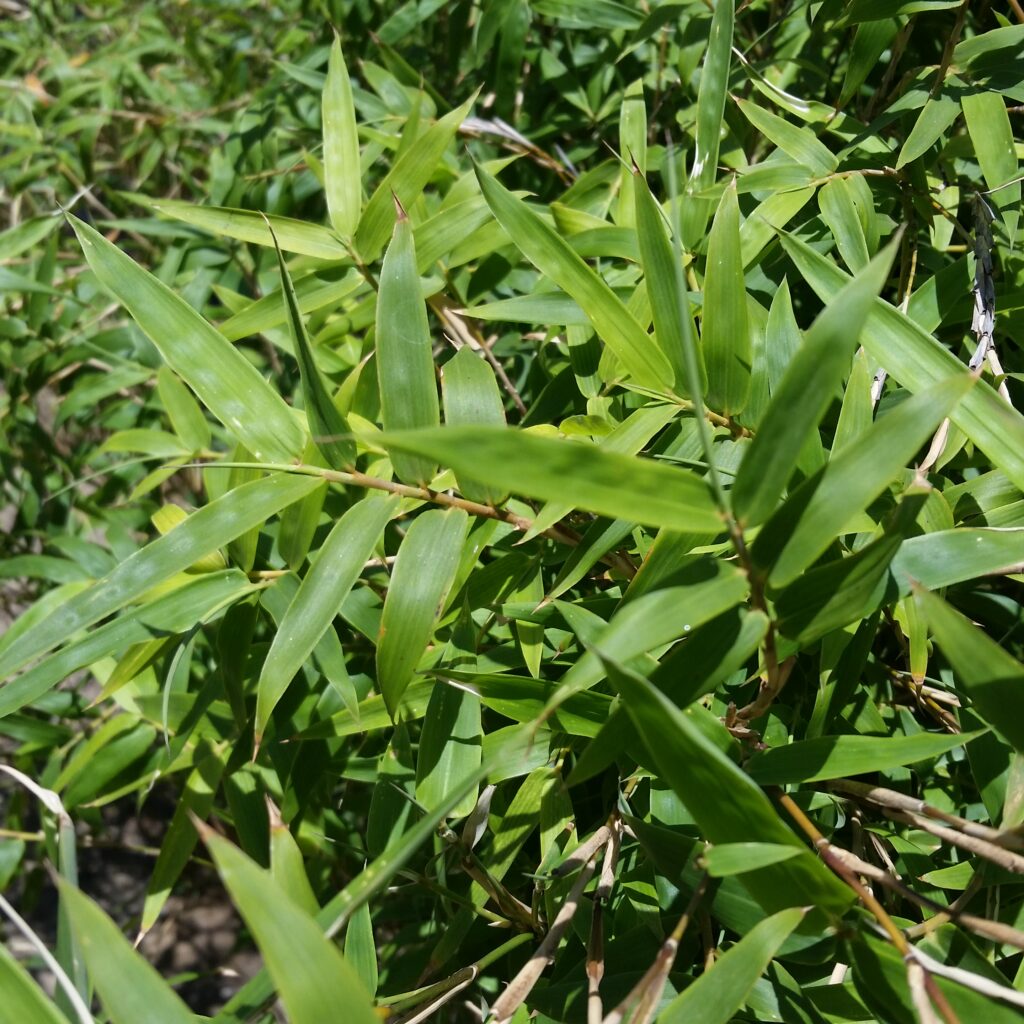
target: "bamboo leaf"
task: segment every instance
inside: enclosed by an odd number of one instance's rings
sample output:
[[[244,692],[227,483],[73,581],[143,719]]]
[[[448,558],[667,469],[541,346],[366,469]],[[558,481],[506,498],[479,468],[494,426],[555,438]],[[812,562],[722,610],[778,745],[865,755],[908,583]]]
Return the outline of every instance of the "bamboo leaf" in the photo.
[[[788,907],[816,906],[837,912],[849,905],[851,898],[848,891],[800,841],[779,816],[759,787],[695,724],[692,709],[681,711],[642,677],[607,660],[605,664],[609,679],[620,695],[655,766],[690,812],[702,834],[714,844],[753,841],[793,847],[799,851],[793,858],[740,875],[740,880],[763,908],[771,912]],[[720,727],[725,744],[730,743],[724,727]],[[719,799],[723,792],[729,792],[729,801]],[[727,987],[716,990],[725,994]]]
[[[289,461],[300,454],[304,443],[303,434],[290,409],[261,376],[253,365],[182,299],[88,225],[69,214],[69,218],[89,264],[101,283],[120,301],[155,345],[169,366],[190,386],[202,402],[260,461]]]
[[[853,189],[847,179],[837,178],[828,182],[819,190],[818,199],[822,218],[834,237],[838,251],[851,271],[856,275],[869,263],[870,256],[862,222],[854,198]]]
[[[1002,94],[992,91],[965,94],[960,101],[967,126],[986,184],[991,192],[989,200],[999,211],[1012,248],[1020,216],[1021,186],[1013,131]]]
[[[193,225],[211,233],[263,246],[272,246],[274,235],[285,251],[333,262],[350,261],[351,257],[347,249],[330,229],[304,221],[248,210],[222,207],[202,206],[178,200],[161,199],[156,201],[140,196],[132,196],[135,200],[155,211]]]
[[[290,276],[280,247],[274,239],[294,350],[300,369],[304,405],[313,439],[329,466],[339,471],[352,468],[356,457],[355,442],[349,435],[348,425],[336,407],[314,357],[311,345],[303,322]]]
[[[703,358],[697,339],[682,271],[667,234],[661,213],[645,179],[635,172],[635,218],[640,252],[653,318],[657,343],[672,366],[679,393],[688,395],[696,388],[696,397],[702,397],[707,383]],[[690,380],[686,368],[688,351],[692,353],[698,370],[698,381]]]
[[[770,111],[744,99],[737,99],[737,105],[756,130],[795,160],[819,176],[827,175],[834,171],[838,163],[837,158],[827,146],[818,139],[808,127],[794,125]]]
[[[962,372],[964,364],[899,310],[880,299],[875,304],[860,341],[874,363],[884,368],[901,384],[914,393]],[[1018,487],[1024,488],[1024,417],[1004,400],[984,381],[979,380],[952,412],[951,418]],[[789,236],[782,236],[783,245],[819,298],[826,302],[850,277],[843,271],[803,242]]]
[[[557,440],[507,428],[459,428],[384,434],[381,442],[388,448],[432,458],[484,484],[544,500],[562,501],[570,494],[576,507],[612,517],[692,532],[718,532],[723,526],[708,487],[701,478],[686,470],[610,451],[588,444]]]
[[[855,441],[834,457],[825,469],[799,487],[766,525],[752,547],[752,553],[758,564],[770,569],[770,583],[779,588],[792,581],[822,554],[854,514],[868,505],[907,463],[972,386],[972,379],[962,371],[941,385],[912,397],[876,422]]]
[[[376,654],[378,686],[393,719],[396,715],[402,695],[412,679],[417,665],[424,654],[455,578],[469,526],[469,516],[459,509],[425,511],[419,515],[411,524],[397,556],[390,586],[385,599]]]
[[[120,930],[93,901],[68,882],[58,879],[61,899],[87,967],[90,979],[96,988],[113,1024],[136,1024],[144,1020],[158,1020],[163,1024],[194,1024],[194,1016],[185,1004],[147,961],[134,951]]]
[[[917,587],[915,591],[915,600],[926,616],[929,626],[944,654],[953,668],[958,686],[972,702],[972,709],[1012,745],[1018,751],[1024,751],[1024,719],[1021,693],[1024,682],[1024,667],[1009,653],[938,596]]]
[[[401,210],[384,260],[377,303],[376,350],[383,426],[386,431],[438,427],[440,415],[432,351],[432,342],[424,301],[421,297],[411,225]],[[404,483],[428,484],[436,472],[436,462],[421,458],[410,458],[400,451],[392,459],[396,474]]]
[[[3,993],[3,1002],[0,1006],[0,1024],[67,1024],[68,1018],[59,1012],[54,1004],[34,981],[29,973],[7,949],[5,945],[0,944],[0,989]]]
[[[481,702],[479,697],[463,689],[439,684],[433,689],[421,733],[416,763],[416,800],[429,810],[442,804],[455,782],[470,775],[479,768],[482,756]],[[471,791],[465,794],[461,802],[447,812],[453,817],[464,817],[472,812],[477,800],[477,792]]]
[[[682,241],[688,250],[695,249],[704,236],[710,206],[707,200],[694,197],[715,183],[718,167],[718,159],[729,79],[735,17],[735,0],[721,0],[714,9],[703,66],[701,72],[697,106],[697,119],[694,158],[686,191],[691,198],[683,207],[681,226]]]
[[[675,999],[658,1017],[658,1024],[726,1024],[743,1005],[754,986],[787,938],[802,921],[805,912],[795,908],[782,911],[760,922]]]
[[[338,1007],[344,1007],[346,1019],[354,1024],[379,1024],[371,999],[355,972],[341,953],[324,935],[314,919],[293,901],[270,874],[262,869],[232,844],[203,826],[201,832],[222,879],[241,915],[252,932],[291,1021],[295,1024],[321,1024],[337,1015]]]
[[[802,782],[814,782],[888,770],[922,761],[931,761],[977,737],[979,733],[950,735],[923,733],[907,736],[880,737],[851,735],[823,737],[795,742],[756,754],[747,762],[746,769],[753,779],[762,785],[780,785]]]
[[[263,665],[257,686],[256,738],[261,739],[274,708],[333,620],[371,555],[386,525],[397,509],[397,499],[389,496],[358,501],[335,523],[282,619]]]
[[[450,426],[466,426],[476,424],[498,426],[505,426],[504,408],[494,372],[485,360],[466,345],[441,370],[442,393],[445,412],[445,422]],[[476,484],[473,480],[459,478],[459,488],[466,497],[485,504],[500,505],[507,497],[506,491]]]
[[[732,506],[737,519],[750,526],[758,525],[770,514],[789,481],[803,450],[834,398],[875,298],[887,279],[895,249],[894,243],[839,292],[817,319],[789,364],[740,466],[731,494]]]
[[[739,208],[734,182],[724,193],[713,222],[709,238],[704,287],[704,299],[701,342],[707,374],[707,403],[714,410],[726,415],[741,413],[749,397],[752,356],[739,228]]]
[[[324,158],[325,192],[329,215],[334,230],[345,240],[354,235],[360,219],[362,200],[359,141],[350,80],[339,38],[335,36],[329,59],[327,76],[322,97],[322,118]]]
[[[376,259],[385,245],[395,222],[395,198],[406,209],[411,207],[430,179],[443,155],[475,102],[475,94],[461,106],[450,112],[433,125],[405,150],[378,186],[362,212],[355,238],[356,248],[364,261],[369,262]]]
[[[634,317],[606,283],[593,271],[561,236],[478,165],[476,171],[482,192],[496,218],[521,251],[534,266],[578,303],[599,335],[637,384],[661,392],[671,389],[674,377],[669,362]]]
[[[241,486],[193,513],[177,527],[127,558],[103,578],[59,607],[32,631],[22,636],[0,655],[0,679],[5,677],[86,627],[119,610],[140,597],[153,587],[186,569],[198,559],[218,549],[316,488],[321,482],[315,477],[275,474]]]

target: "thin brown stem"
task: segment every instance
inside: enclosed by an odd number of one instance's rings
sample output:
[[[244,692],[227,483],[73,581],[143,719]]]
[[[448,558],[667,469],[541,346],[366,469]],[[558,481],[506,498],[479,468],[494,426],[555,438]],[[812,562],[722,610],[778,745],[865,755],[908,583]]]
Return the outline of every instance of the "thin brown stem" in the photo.
[[[787,793],[779,793],[778,800],[813,843],[825,863],[852,888],[866,908],[870,911],[909,966],[913,958],[913,951],[909,941],[874,895],[865,887],[856,874],[835,852],[829,842]],[[923,988],[948,1024],[959,1024],[959,1020],[942,992],[938,988],[930,974],[921,967]],[[908,983],[914,979],[908,977]]]

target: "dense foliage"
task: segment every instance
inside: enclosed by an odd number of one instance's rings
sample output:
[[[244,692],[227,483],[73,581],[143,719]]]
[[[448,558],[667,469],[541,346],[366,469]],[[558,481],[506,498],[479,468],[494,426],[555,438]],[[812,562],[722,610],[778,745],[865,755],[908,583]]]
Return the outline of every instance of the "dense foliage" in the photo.
[[[956,0],[461,0],[10,3],[2,38],[0,296],[3,635],[0,642],[2,768],[0,1021],[224,1022],[531,1021],[568,1023],[1017,1021],[1024,1003],[1024,627],[1024,418],[1019,414],[1024,270],[1020,247],[1024,10]],[[146,937],[210,865],[240,916],[233,944],[258,949],[264,966],[220,1007],[146,961]],[[83,850],[118,844],[112,825],[163,813],[141,903],[115,922],[77,871]]]

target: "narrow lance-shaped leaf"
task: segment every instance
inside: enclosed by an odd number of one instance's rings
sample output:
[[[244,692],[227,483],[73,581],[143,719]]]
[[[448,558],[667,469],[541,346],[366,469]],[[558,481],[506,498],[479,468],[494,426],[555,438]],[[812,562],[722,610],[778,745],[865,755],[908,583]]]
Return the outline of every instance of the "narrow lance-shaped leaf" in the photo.
[[[1011,246],[1013,245],[1020,216],[1021,186],[1018,176],[1018,164],[1013,130],[1002,94],[987,90],[963,95],[961,102],[968,130],[987,186],[992,192],[987,198],[1000,212]]]
[[[483,358],[465,345],[441,370],[442,392],[446,423],[450,426],[464,426],[483,424],[500,427],[505,425],[505,412],[494,371]],[[469,478],[459,477],[459,489],[468,499],[497,506],[507,498],[507,491],[479,484]]]
[[[0,989],[3,993],[4,1000],[0,1010],[0,1024],[68,1024],[68,1018],[58,1010],[54,1002],[44,992],[18,960],[10,953],[4,945],[0,945]],[[78,1015],[78,1020],[83,1024],[93,1019],[86,1013]]]
[[[1024,667],[999,644],[939,597],[917,588],[915,596],[942,651],[953,668],[957,687],[970,698],[973,710],[1000,733],[1018,751],[1024,751]]]
[[[113,1024],[137,1024],[143,1020],[159,1021],[164,1024],[194,1024],[194,1016],[187,1006],[151,965],[135,951],[115,923],[90,899],[69,883],[59,880],[61,899],[85,960],[90,980],[95,986]]]
[[[626,88],[620,113],[619,125],[620,155],[623,165],[620,176],[619,192],[616,222],[625,227],[633,227],[635,223],[635,210],[634,189],[638,186],[630,169],[632,163],[642,175],[647,170],[647,117],[642,80],[637,80]]]
[[[886,369],[893,378],[913,392],[921,391],[963,371],[963,363],[903,313],[883,300],[877,299],[860,340],[873,363]],[[952,419],[1018,487],[1024,488],[1024,417],[1008,403],[984,380],[979,380],[952,412]],[[826,302],[850,278],[843,270],[801,240],[782,234],[782,244],[802,275],[821,300]]]
[[[362,259],[367,262],[377,259],[386,242],[395,220],[395,198],[406,208],[411,207],[433,174],[444,153],[475,102],[475,93],[463,105],[447,114],[412,143],[399,158],[375,190],[362,213],[355,238],[356,247]]]
[[[259,245],[271,246],[273,241],[267,222],[272,226],[280,245],[285,251],[334,262],[352,260],[348,251],[328,227],[291,218],[264,214],[258,211],[220,207],[202,206],[182,201],[162,199],[157,201],[136,195],[135,200],[159,213],[193,225],[211,233]]]
[[[841,735],[798,741],[755,754],[746,765],[747,772],[761,785],[778,785],[826,780],[882,771],[922,761],[931,761],[977,737],[978,733],[950,735],[921,732],[913,735],[881,737],[854,735]]]
[[[21,636],[0,655],[0,680],[35,658],[63,642],[80,630],[119,610],[159,583],[186,569],[197,560],[265,521],[272,515],[322,484],[317,477],[283,474],[276,474],[238,487],[195,512],[173,530],[128,557],[106,576],[59,607],[33,630]]]
[[[779,588],[792,581],[823,553],[851,518],[875,499],[919,449],[970,388],[974,380],[964,371],[937,386],[910,398],[876,422],[832,460],[823,471],[800,486],[769,520],[751,548],[756,563],[770,568],[769,582]]]
[[[692,710],[680,711],[645,678],[611,661],[604,660],[609,680],[619,693],[651,758],[662,776],[686,806],[704,837],[715,844],[752,841],[797,847],[798,855],[740,876],[742,882],[763,908],[770,911],[812,905],[834,912],[844,909],[851,901],[851,895],[783,821],[760,788],[696,725]]]
[[[726,1024],[743,1005],[754,986],[785,941],[804,918],[804,910],[797,908],[782,911],[762,921],[726,952],[690,986],[674,999],[658,1018],[659,1024]]]
[[[329,59],[328,70],[322,98],[322,112],[325,188],[328,210],[332,226],[344,238],[352,238],[359,223],[362,201],[359,142],[350,81],[339,38],[335,36]]]
[[[421,295],[411,224],[399,205],[393,240],[386,253],[380,275],[376,327],[376,348],[383,427],[388,431],[439,426],[440,415],[431,338],[425,304]],[[411,457],[400,452],[391,457],[395,471],[400,480],[411,485],[428,484],[436,472],[436,462],[423,458]]]
[[[359,500],[335,524],[302,582],[280,624],[262,668],[257,688],[256,732],[257,740],[263,735],[273,709],[338,613],[342,603],[361,573],[387,523],[397,510],[397,498],[388,497]]]
[[[718,532],[724,527],[705,480],[689,470],[602,449],[595,445],[557,440],[507,428],[465,427],[383,434],[381,441],[389,449],[427,456],[483,483],[538,499],[563,502],[570,495],[574,507],[615,518],[689,532]]]
[[[739,211],[735,181],[725,191],[714,219],[709,239],[705,274],[702,331],[702,346],[707,375],[707,403],[713,409],[729,416],[743,411],[749,395],[752,355],[739,228]]]
[[[731,494],[733,509],[738,520],[749,526],[756,526],[770,514],[792,475],[804,446],[834,398],[875,298],[886,280],[895,251],[894,242],[841,291],[818,318],[788,366],[740,466]]]
[[[458,569],[470,519],[461,509],[435,510],[422,512],[411,524],[399,550],[383,609],[376,658],[379,688],[392,717],[397,713],[399,703],[429,642]]]
[[[704,62],[701,72],[697,106],[697,123],[694,159],[686,192],[691,197],[714,184],[717,173],[718,155],[728,87],[735,16],[735,0],[720,0],[715,5]],[[706,199],[692,198],[684,206],[681,227],[683,241],[688,249],[695,249],[704,235],[710,205]]]
[[[689,300],[681,267],[667,235],[663,218],[646,181],[634,167],[634,188],[635,216],[640,254],[652,312],[657,343],[673,367],[677,393],[696,399],[702,397],[706,386],[706,373],[689,306]],[[687,366],[691,353],[696,374]]]
[[[597,275],[559,234],[478,165],[476,171],[481,189],[494,215],[519,249],[535,267],[572,297],[584,311],[598,334],[638,384],[662,392],[670,389],[673,382],[672,367],[641,326],[602,278]]]
[[[101,283],[124,305],[173,370],[186,381],[203,403],[260,461],[289,461],[302,453],[304,435],[289,407],[261,376],[256,368],[191,306],[87,224],[70,215],[68,219],[76,233],[89,265]]]
[[[315,919],[294,902],[269,872],[262,869],[230,842],[203,826],[201,833],[227,889],[255,939],[290,1019],[295,1024],[320,1024],[338,1017],[339,1008],[344,1007],[345,1021],[354,1024],[380,1024],[370,996],[341,952],[322,932]]]
[[[299,365],[305,408],[313,440],[331,468],[338,470],[347,470],[353,466],[356,457],[355,440],[349,436],[348,425],[335,406],[325,381],[316,362],[298,305],[293,285],[280,247],[271,229],[277,255],[295,355]]]

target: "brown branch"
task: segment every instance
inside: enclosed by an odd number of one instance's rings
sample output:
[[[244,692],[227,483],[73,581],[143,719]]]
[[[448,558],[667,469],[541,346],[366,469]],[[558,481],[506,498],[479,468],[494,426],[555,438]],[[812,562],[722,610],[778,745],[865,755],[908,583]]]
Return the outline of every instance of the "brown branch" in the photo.
[[[835,851],[831,844],[797,805],[788,794],[779,793],[778,800],[811,840],[825,863],[852,888],[866,908],[871,912],[910,968],[913,955],[913,950],[907,938],[872,893],[865,887],[856,874]],[[929,973],[922,966],[920,980],[924,990],[948,1024],[959,1024],[958,1018]],[[912,985],[915,979],[908,970],[908,984]]]

